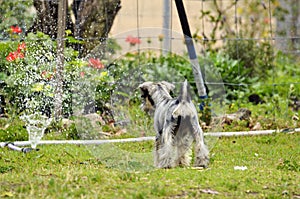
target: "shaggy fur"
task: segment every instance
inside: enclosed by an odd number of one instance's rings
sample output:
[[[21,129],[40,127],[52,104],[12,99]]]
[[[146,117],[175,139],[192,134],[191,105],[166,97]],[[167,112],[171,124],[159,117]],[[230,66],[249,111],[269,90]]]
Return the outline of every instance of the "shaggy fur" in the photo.
[[[197,112],[195,107],[191,100],[191,96],[189,92],[189,85],[187,81],[182,84],[179,96],[176,98],[172,98],[169,93],[176,87],[172,84],[164,81],[159,83],[145,82],[139,86],[143,94],[142,96],[152,103],[155,108],[154,117],[154,126],[156,134],[154,161],[156,167],[161,168],[170,168],[178,166],[189,166],[191,161],[191,149],[193,141],[195,140],[195,159],[194,166],[201,167],[207,167],[209,162],[209,152],[204,142],[203,132],[199,124]]]

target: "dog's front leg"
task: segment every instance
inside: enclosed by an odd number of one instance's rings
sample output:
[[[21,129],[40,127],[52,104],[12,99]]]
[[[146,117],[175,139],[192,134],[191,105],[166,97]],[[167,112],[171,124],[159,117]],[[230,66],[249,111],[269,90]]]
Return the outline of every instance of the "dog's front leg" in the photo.
[[[198,123],[194,125],[194,134],[196,143],[195,146],[195,161],[194,166],[198,167],[202,167],[207,168],[209,163],[209,151],[207,147],[204,142],[204,138],[202,129],[201,128]]]

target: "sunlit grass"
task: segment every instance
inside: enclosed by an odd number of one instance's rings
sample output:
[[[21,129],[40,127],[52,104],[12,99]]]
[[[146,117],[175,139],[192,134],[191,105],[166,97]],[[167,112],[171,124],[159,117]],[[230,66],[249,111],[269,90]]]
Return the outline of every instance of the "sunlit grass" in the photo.
[[[93,147],[69,145],[47,145],[39,146],[40,151],[24,154],[4,148],[0,149],[0,197],[10,196],[14,198],[177,198],[284,198],[299,197],[300,161],[300,134],[275,134],[270,136],[236,137],[218,139],[211,151],[211,163],[208,169],[200,170],[191,168],[155,169],[152,165],[152,156],[153,142],[127,143]],[[234,166],[246,166],[248,170],[234,170]],[[114,153],[104,153],[110,150]],[[130,159],[122,158],[125,156]]]

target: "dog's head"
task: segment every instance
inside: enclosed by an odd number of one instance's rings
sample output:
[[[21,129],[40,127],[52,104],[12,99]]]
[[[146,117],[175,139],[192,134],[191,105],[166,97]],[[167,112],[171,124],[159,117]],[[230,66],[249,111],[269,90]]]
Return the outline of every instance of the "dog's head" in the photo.
[[[160,81],[162,82],[155,82],[157,83],[151,82],[145,82],[141,84],[140,84],[138,88],[141,90],[142,94],[141,96],[144,102],[143,103],[141,107],[145,112],[150,113],[154,112],[156,103],[157,103],[158,99],[158,95],[160,96],[164,96],[168,98],[172,98],[170,94],[175,87],[174,85],[170,83],[165,81]]]

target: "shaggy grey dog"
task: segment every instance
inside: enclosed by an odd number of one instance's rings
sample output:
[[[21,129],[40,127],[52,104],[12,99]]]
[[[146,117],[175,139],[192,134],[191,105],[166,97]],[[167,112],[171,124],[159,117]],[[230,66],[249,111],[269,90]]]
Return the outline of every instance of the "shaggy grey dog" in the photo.
[[[154,126],[156,134],[154,161],[156,167],[161,168],[170,168],[178,166],[189,166],[191,161],[191,150],[193,141],[195,141],[195,158],[194,166],[201,167],[207,167],[209,162],[209,152],[204,142],[203,132],[199,124],[196,108],[192,102],[188,82],[186,81],[182,84],[179,96],[176,99],[171,97],[170,92],[176,87],[172,84],[164,81],[155,83],[151,82],[145,82],[139,86],[143,94],[142,97],[151,102],[155,109],[154,116]]]

